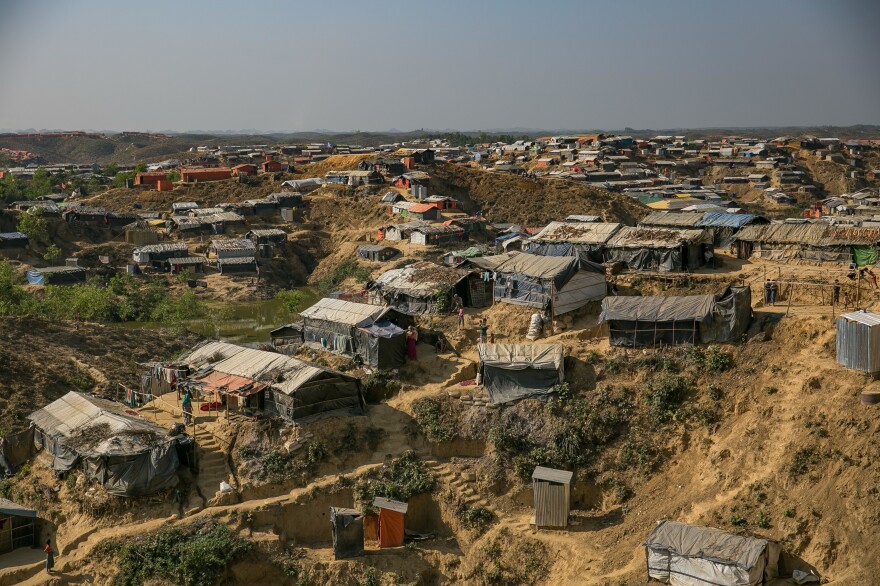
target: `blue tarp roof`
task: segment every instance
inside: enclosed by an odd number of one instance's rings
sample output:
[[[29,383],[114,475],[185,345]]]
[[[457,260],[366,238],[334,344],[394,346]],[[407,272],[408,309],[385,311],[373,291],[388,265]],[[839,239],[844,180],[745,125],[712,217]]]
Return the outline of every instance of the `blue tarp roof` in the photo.
[[[20,232],[7,232],[3,233],[0,233],[0,240],[10,240],[25,239],[29,239],[26,235]]]
[[[695,226],[700,227],[722,227],[739,228],[747,224],[758,217],[751,214],[738,214],[719,212],[707,212],[700,220],[696,222]]]

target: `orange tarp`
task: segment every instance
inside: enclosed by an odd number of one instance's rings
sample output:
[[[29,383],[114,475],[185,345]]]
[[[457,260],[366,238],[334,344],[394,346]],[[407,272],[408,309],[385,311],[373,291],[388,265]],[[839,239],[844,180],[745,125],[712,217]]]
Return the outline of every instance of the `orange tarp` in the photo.
[[[379,509],[379,548],[396,547],[404,546],[404,515],[398,512],[386,509]]]
[[[228,394],[233,394],[239,396],[248,396],[257,393],[266,386],[250,379],[233,375],[213,371],[199,380],[206,385],[202,387],[202,391],[206,393],[213,393],[218,400],[221,393]],[[246,390],[241,390],[249,385],[254,385]]]

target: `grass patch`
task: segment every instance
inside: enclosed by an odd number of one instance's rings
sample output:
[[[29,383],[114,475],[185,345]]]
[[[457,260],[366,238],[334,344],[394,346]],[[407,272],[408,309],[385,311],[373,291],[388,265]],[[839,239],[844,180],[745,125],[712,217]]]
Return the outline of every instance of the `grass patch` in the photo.
[[[414,495],[431,492],[436,484],[435,478],[425,467],[414,451],[409,450],[389,463],[383,465],[378,471],[367,477],[359,479],[354,488],[355,496],[360,503],[369,507],[375,497],[379,496],[405,502]]]
[[[455,416],[451,413],[446,404],[435,398],[423,398],[415,401],[412,406],[416,421],[421,427],[427,438],[431,441],[437,443],[451,440],[458,436]]]

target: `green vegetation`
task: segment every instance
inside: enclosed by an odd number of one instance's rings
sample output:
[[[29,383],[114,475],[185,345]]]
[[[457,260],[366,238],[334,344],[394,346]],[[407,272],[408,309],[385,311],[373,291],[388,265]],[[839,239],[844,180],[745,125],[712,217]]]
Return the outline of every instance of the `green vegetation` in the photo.
[[[142,321],[155,321],[171,327],[182,327],[185,322],[205,315],[205,310],[193,292],[188,291],[172,296],[158,283],[146,283],[123,274],[116,275],[108,279],[101,277],[93,277],[84,284],[65,286],[46,285],[39,294],[30,292],[23,287],[24,277],[10,263],[0,261],[0,315],[32,316],[58,320],[109,322]]]
[[[788,508],[783,511],[783,516],[787,518],[794,518],[796,515],[796,510],[792,508]]]
[[[250,551],[254,544],[234,534],[228,527],[215,521],[202,522],[180,527],[166,527],[143,537],[107,540],[101,543],[96,550],[97,556],[111,560],[117,566],[117,573],[113,580],[115,586],[138,586],[156,581],[166,581],[184,586],[212,586],[224,572],[227,566]]]
[[[745,518],[736,514],[732,514],[727,521],[733,526],[737,527],[746,525],[747,522]]]
[[[61,250],[56,244],[51,244],[43,255],[43,259],[51,263],[57,260],[61,255]]]
[[[755,521],[756,526],[762,529],[767,529],[771,528],[770,518],[762,511],[758,511]]]
[[[422,398],[415,401],[412,406],[416,421],[420,426],[429,440],[437,443],[452,440],[457,436],[457,423],[448,403],[444,403],[435,398]]]
[[[711,345],[705,348],[697,346],[691,346],[687,352],[687,358],[689,362],[701,370],[712,373],[718,373],[728,370],[732,365],[732,358],[730,353],[723,351],[719,346]]]
[[[366,267],[362,267],[353,259],[348,259],[336,267],[334,271],[322,278],[317,284],[318,292],[322,295],[326,295],[335,291],[342,282],[349,278],[352,278],[359,282],[366,282],[370,277],[370,271]]]
[[[376,371],[361,380],[365,396],[368,400],[377,402],[383,399],[391,397],[400,390],[401,385],[399,381],[393,378],[392,375],[386,372]]]
[[[370,506],[375,497],[379,496],[405,502],[414,495],[431,492],[436,484],[434,476],[427,470],[414,451],[410,450],[390,462],[385,464],[376,472],[365,478],[360,478],[355,486],[355,495],[358,501],[366,506]]]
[[[311,441],[306,444],[305,449],[289,455],[277,448],[258,459],[262,469],[260,476],[264,479],[268,478],[272,483],[280,483],[292,479],[304,481],[314,472],[318,464],[326,458],[326,448],[319,442]],[[253,455],[243,450],[239,450],[239,457],[246,457]]]
[[[485,559],[478,564],[474,571],[477,583],[489,586],[512,586],[538,584],[546,580],[552,558],[546,546],[539,541],[516,538],[508,528],[503,528],[499,533],[482,546],[480,550]]]
[[[494,519],[493,513],[488,509],[481,505],[471,505],[464,501],[459,501],[455,510],[455,516],[465,528],[477,531],[479,534],[483,534]]]
[[[35,208],[32,210],[23,214],[17,225],[17,230],[25,234],[31,239],[35,241],[44,241],[48,239],[48,224],[46,220],[43,216],[43,209],[39,208]]]
[[[371,451],[375,451],[378,447],[385,434],[383,429],[370,425],[360,430],[352,423],[348,423],[344,432],[339,437],[336,444],[334,452],[338,455],[343,454],[349,454],[361,450],[365,447]]]
[[[301,291],[293,289],[281,289],[275,293],[275,299],[280,301],[287,311],[292,314],[298,314],[302,308],[305,297]]]
[[[789,467],[789,473],[792,479],[796,479],[808,473],[819,460],[819,455],[814,447],[810,447],[798,449],[795,454]]]

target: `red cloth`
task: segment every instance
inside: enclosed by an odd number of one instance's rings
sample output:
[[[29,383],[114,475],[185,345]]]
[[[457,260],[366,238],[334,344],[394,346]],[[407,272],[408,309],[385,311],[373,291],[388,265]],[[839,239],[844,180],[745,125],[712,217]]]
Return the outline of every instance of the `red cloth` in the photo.
[[[412,337],[407,336],[407,355],[410,360],[417,360],[416,347],[416,340]]]

